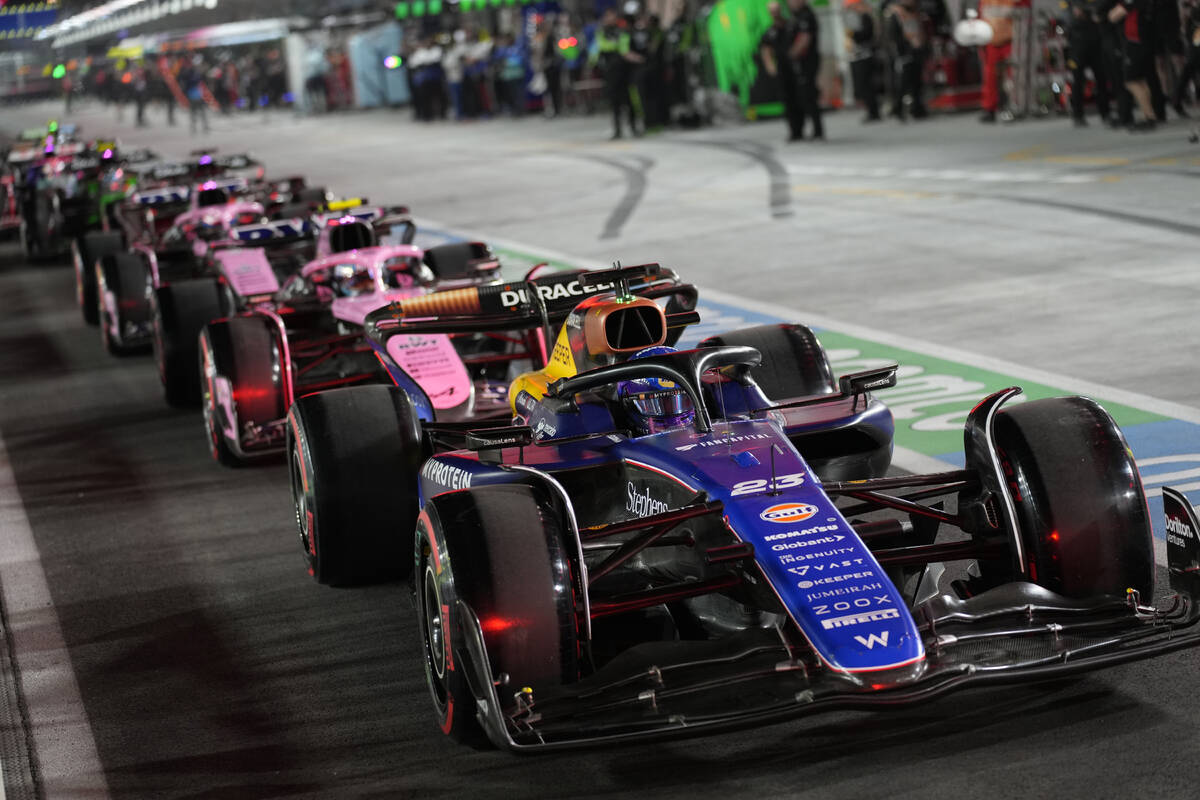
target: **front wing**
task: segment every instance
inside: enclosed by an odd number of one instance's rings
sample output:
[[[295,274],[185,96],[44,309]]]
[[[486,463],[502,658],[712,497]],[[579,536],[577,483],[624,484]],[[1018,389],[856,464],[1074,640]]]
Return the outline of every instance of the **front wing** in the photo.
[[[489,674],[485,637],[472,610],[460,601],[466,635],[468,679],[476,698],[479,717],[493,743],[517,751],[552,749],[651,737],[697,735],[788,720],[826,711],[886,709],[927,701],[963,688],[1044,681],[1200,645],[1200,610],[1195,596],[1185,593],[1168,598],[1169,609],[1141,607],[1135,592],[1125,601],[1084,602],[1066,599],[1030,583],[1011,583],[962,601],[940,596],[916,611],[928,654],[925,661],[897,672],[869,675],[840,674],[814,664],[803,641],[792,641],[782,628],[751,629],[719,641],[657,643],[637,646],[578,683],[539,697],[523,694]],[[516,710],[504,715],[499,697],[512,692],[518,699]]]

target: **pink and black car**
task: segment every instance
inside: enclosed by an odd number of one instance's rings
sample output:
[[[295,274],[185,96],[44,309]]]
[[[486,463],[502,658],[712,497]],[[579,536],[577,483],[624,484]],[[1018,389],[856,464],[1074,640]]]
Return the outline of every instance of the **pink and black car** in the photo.
[[[273,294],[313,258],[377,244],[379,236],[408,245],[416,233],[405,207],[363,207],[311,217],[268,220],[257,202],[236,201],[224,206],[213,234],[193,230],[189,241],[192,251],[189,269],[164,270],[161,259],[150,267],[158,272],[151,279],[149,316],[155,355],[168,404],[179,407],[197,405],[202,397],[197,365],[199,333],[206,323],[271,301]],[[180,217],[180,225],[190,224],[191,217]]]
[[[245,178],[220,178],[195,186],[176,186],[136,192],[119,217],[127,250],[102,256],[95,263],[97,319],[106,348],[115,355],[144,350],[153,342],[153,303],[155,290],[172,282],[207,275],[207,255],[214,245],[235,240],[235,228],[267,221],[263,204],[237,197],[249,188]],[[298,220],[287,229],[303,237],[305,220]]]
[[[343,386],[389,382],[388,373],[363,333],[366,314],[392,303],[423,295],[432,290],[472,287],[497,282],[500,264],[485,244],[473,242],[444,245],[426,251],[408,244],[376,246],[373,227],[350,216],[323,226],[318,247],[326,252],[279,285],[264,260],[253,250],[221,253],[232,289],[247,298],[245,312],[207,323],[200,336],[200,374],[204,418],[212,455],[221,463],[232,466],[253,458],[282,452],[286,442],[286,413],[296,397]],[[476,391],[449,335],[395,338],[394,359],[406,365],[439,409],[475,413],[490,401]],[[498,411],[507,407],[503,395],[490,404]]]

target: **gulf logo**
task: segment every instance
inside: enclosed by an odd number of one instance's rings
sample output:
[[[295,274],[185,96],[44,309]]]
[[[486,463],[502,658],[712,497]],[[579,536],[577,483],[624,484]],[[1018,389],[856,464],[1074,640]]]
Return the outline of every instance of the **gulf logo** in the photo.
[[[766,508],[760,514],[760,518],[765,521],[775,523],[789,524],[806,520],[818,513],[818,509],[812,505],[801,503],[783,503]]]

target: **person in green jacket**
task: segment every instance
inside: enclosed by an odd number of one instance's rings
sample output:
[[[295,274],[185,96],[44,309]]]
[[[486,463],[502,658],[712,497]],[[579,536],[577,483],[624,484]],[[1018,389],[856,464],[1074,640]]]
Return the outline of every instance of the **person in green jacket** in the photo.
[[[641,134],[630,98],[631,78],[635,66],[643,58],[630,50],[630,35],[626,26],[614,10],[610,9],[602,16],[602,24],[595,36],[593,60],[598,62],[604,75],[612,109],[614,130],[611,139],[620,139],[623,134],[621,116],[623,109],[627,115],[630,128],[635,136]]]

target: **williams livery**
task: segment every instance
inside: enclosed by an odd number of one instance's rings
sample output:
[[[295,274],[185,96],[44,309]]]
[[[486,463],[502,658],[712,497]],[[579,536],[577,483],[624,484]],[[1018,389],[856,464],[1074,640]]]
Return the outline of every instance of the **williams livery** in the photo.
[[[893,385],[895,367],[834,378],[815,335],[800,325],[766,326],[723,334],[684,352],[667,347],[672,332],[697,320],[693,311],[665,310],[625,288],[654,269],[628,268],[584,274],[580,286],[613,283],[616,291],[591,293],[567,315],[546,363],[512,379],[512,419],[458,427],[422,418],[400,387],[357,387],[336,392],[373,427],[359,425],[340,454],[324,444],[319,423],[342,432],[327,404],[293,408],[309,431],[292,442],[293,490],[302,543],[319,580],[351,583],[411,572],[431,697],[442,731],[462,741],[485,737],[506,749],[538,749],[773,722],[824,710],[882,708],[928,699],[959,688],[1065,675],[1195,645],[1197,544],[1191,507],[1167,495],[1174,594],[1155,605],[1155,567],[1147,507],[1137,471],[1118,428],[1096,402],[1078,396],[1009,404],[1018,388],[984,397],[965,423],[966,468],[932,475],[888,476],[893,417],[868,390]],[[327,492],[356,487],[354,516],[333,514]]]

